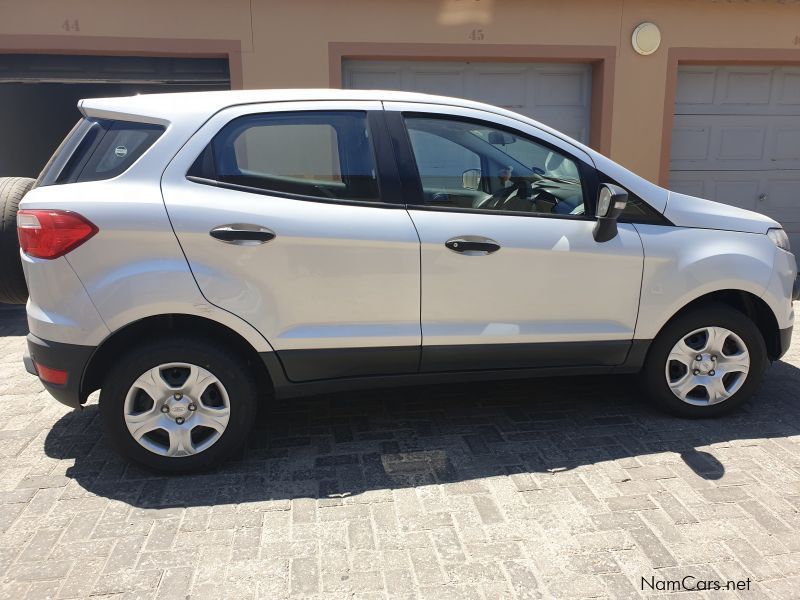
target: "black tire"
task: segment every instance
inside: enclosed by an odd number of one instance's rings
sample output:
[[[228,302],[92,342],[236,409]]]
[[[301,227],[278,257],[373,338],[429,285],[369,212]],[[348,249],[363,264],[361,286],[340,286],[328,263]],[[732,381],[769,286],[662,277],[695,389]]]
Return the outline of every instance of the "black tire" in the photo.
[[[30,178],[21,177],[0,178],[0,213],[2,217],[0,224],[0,303],[15,304],[23,304],[27,301],[28,293],[19,253],[19,244],[17,235],[16,220],[19,203],[27,192],[33,187],[35,180]]]
[[[747,402],[758,389],[768,364],[766,346],[761,332],[752,320],[744,314],[726,305],[709,305],[692,310],[675,318],[665,326],[655,339],[650,349],[640,378],[643,387],[648,395],[657,406],[670,413],[685,418],[706,418],[719,416],[735,410]],[[740,388],[728,398],[716,404],[698,406],[686,402],[674,394],[668,384],[665,372],[669,354],[680,339],[698,329],[711,326],[722,327],[734,333],[744,342],[750,357],[750,364],[748,373]]]
[[[255,380],[237,354],[201,338],[180,336],[174,338],[157,340],[141,345],[119,359],[115,366],[106,376],[100,394],[100,412],[106,437],[111,445],[124,456],[148,469],[169,474],[189,473],[213,468],[242,447],[256,418],[258,390]],[[163,364],[176,362],[187,363],[203,367],[219,380],[227,392],[230,405],[230,414],[227,426],[219,439],[208,448],[192,455],[176,457],[163,456],[151,451],[139,444],[129,432],[124,415],[125,399],[134,382],[146,371]]]

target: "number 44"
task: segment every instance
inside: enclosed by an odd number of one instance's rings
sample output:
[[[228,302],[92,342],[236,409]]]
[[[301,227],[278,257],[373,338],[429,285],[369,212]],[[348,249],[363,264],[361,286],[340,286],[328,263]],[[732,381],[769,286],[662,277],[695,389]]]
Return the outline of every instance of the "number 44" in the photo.
[[[80,27],[78,19],[65,19],[60,27],[65,31],[70,32],[76,32],[80,31]]]

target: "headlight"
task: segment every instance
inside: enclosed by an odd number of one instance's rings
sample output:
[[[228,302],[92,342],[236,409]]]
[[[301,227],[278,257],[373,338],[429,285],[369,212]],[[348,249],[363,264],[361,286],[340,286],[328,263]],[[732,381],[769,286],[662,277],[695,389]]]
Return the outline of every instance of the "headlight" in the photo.
[[[782,249],[786,251],[790,251],[790,244],[789,239],[785,231],[781,228],[773,228],[768,230],[767,234],[770,239],[774,242],[777,247]]]

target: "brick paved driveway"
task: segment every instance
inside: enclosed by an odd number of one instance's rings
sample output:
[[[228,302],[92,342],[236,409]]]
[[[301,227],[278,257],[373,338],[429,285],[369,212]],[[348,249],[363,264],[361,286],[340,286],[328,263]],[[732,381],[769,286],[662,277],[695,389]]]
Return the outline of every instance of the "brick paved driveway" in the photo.
[[[752,580],[747,597],[800,598],[800,338],[786,360],[773,366],[754,406],[722,420],[695,422],[676,420],[651,411],[626,378],[596,378],[421,388],[320,397],[277,406],[263,416],[245,453],[215,473],[183,478],[157,477],[126,465],[110,451],[101,435],[96,404],[73,414],[50,398],[20,364],[26,325],[22,311],[2,309],[0,321],[0,598],[162,598],[403,597],[436,598],[639,597],[643,576],[652,582],[683,578]],[[677,597],[736,598],[737,592],[695,592]]]

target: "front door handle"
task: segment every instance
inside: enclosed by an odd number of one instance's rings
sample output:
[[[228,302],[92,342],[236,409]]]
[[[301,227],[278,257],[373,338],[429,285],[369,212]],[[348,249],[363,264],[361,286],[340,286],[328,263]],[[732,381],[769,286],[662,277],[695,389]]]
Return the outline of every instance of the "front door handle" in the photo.
[[[499,243],[491,239],[478,236],[459,236],[450,239],[445,242],[445,246],[452,251],[472,255],[486,255],[498,251],[501,247]]]
[[[240,245],[259,245],[267,242],[275,238],[276,234],[267,228],[251,224],[231,224],[219,226],[213,229],[209,232],[210,236],[225,243]]]

